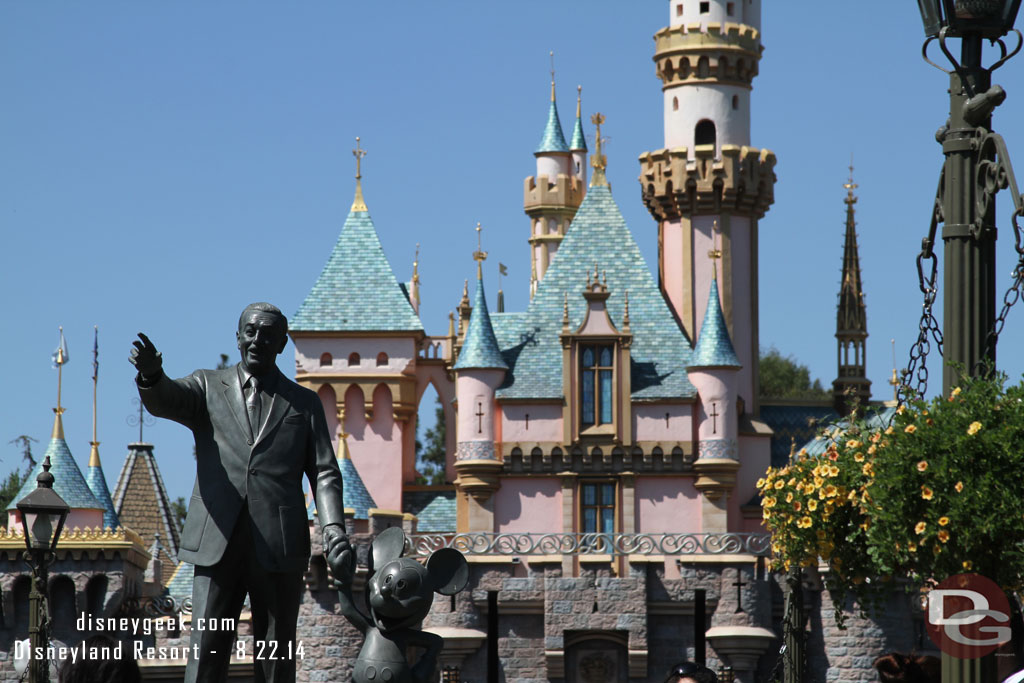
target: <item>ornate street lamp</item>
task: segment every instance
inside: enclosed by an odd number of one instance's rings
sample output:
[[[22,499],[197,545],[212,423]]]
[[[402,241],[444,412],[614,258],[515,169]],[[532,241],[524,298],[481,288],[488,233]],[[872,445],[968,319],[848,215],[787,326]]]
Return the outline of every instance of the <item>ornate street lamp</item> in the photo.
[[[917,0],[927,37],[923,47],[924,60],[949,75],[950,110],[948,122],[935,134],[946,156],[928,233],[918,257],[919,285],[925,296],[920,335],[911,352],[911,361],[905,384],[916,377],[918,394],[923,392],[928,378],[924,362],[933,338],[944,355],[943,390],[947,394],[959,381],[960,372],[975,376],[995,364],[996,341],[1010,306],[1020,297],[1024,276],[1024,240],[1017,222],[1024,209],[1003,138],[991,130],[991,113],[1007,97],[1001,86],[991,86],[991,73],[1020,51],[1023,38],[1013,26],[1022,0]],[[1014,204],[1013,225],[1018,256],[1013,283],[1000,313],[996,315],[996,246],[995,194],[1009,186]],[[937,260],[933,251],[938,224],[942,224],[944,282],[943,327],[941,332],[931,310],[936,297]],[[944,68],[928,58],[927,49],[935,40],[953,69]],[[984,39],[1000,49],[998,57],[990,66],[982,66],[982,47]],[[960,39],[960,59],[956,58],[947,43],[952,38]],[[1018,40],[1011,51],[1002,38],[1012,31]],[[910,386],[903,387],[901,401],[910,397]]]
[[[48,644],[48,624],[46,603],[47,583],[47,566],[54,560],[56,547],[70,509],[66,502],[52,489],[54,478],[49,471],[51,466],[49,455],[43,462],[43,471],[37,476],[37,487],[16,504],[24,528],[26,547],[25,560],[32,572],[29,617],[30,652],[29,683],[43,683],[49,680],[49,662],[45,655]],[[34,656],[41,649],[44,654],[40,659]]]

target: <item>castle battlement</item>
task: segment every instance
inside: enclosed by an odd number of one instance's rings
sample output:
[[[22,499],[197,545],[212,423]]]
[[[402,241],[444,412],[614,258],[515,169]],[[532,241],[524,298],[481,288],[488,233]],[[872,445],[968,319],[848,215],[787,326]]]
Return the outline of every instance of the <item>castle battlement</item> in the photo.
[[[582,182],[574,176],[569,176],[559,173],[553,183],[547,175],[529,176],[524,181],[524,211],[532,217],[537,213],[554,209],[571,209],[574,213],[581,203],[586,192]]]
[[[695,146],[693,159],[688,159],[688,150],[684,147],[657,150],[640,154],[642,198],[649,211],[659,221],[672,220],[685,216],[726,212],[758,218],[762,217],[774,200],[774,192],[776,155],[769,150],[733,145],[722,145],[720,158],[714,158],[714,145]]]
[[[723,23],[713,22],[704,27],[699,23],[695,23],[665,28],[655,34],[656,49],[654,59],[657,66],[657,75],[662,80],[664,88],[697,83],[718,82],[744,85],[748,87],[758,72],[758,64],[763,48],[761,44],[759,31],[751,26],[729,22]]]

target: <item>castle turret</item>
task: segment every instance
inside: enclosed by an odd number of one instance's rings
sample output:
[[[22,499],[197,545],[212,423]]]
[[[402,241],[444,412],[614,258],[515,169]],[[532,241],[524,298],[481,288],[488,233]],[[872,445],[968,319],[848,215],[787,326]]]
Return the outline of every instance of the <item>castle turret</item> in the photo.
[[[741,366],[737,389],[746,406],[757,413],[758,327],[758,222],[773,201],[775,155],[768,150],[750,147],[750,95],[762,49],[760,31],[760,0],[729,2],[722,0],[670,0],[670,25],[655,34],[655,61],[664,97],[664,148],[640,155],[642,198],[659,225],[659,273],[661,288],[690,340],[698,338],[713,269],[718,269],[722,314]],[[720,225],[722,258],[716,263],[700,258],[712,247],[714,223]]]
[[[583,128],[581,102],[581,86],[577,86],[577,100],[576,119],[570,144],[570,148],[573,166],[572,170],[576,178],[580,181],[581,185],[585,187],[587,183],[587,147]]]
[[[711,284],[700,334],[690,363],[687,368],[689,380],[696,387],[700,398],[697,419],[698,457],[693,466],[699,475],[695,485],[703,493],[701,529],[705,532],[727,532],[727,503],[729,491],[734,487],[736,471],[740,468],[738,449],[738,431],[737,380],[741,365],[731,341],[720,304],[717,278],[713,278]]]
[[[585,168],[586,151],[580,126],[580,139],[573,138],[573,150],[565,141],[557,109],[554,74],[552,69],[550,109],[547,122],[539,145],[535,152],[536,162],[536,175],[528,177],[524,182],[524,211],[530,217],[531,226],[529,243],[531,247],[531,299],[548,267],[583,198],[585,191],[585,170],[581,177],[579,167]]]
[[[455,467],[458,474],[455,484],[460,494],[457,501],[459,525],[459,531],[493,531],[493,502],[490,495],[498,488],[498,475],[502,467],[500,455],[495,448],[496,427],[497,423],[495,393],[503,381],[508,368],[501,354],[492,325],[484,293],[482,263],[487,254],[478,247],[473,257],[477,260],[477,280],[471,315],[462,348],[454,368],[456,376],[456,397],[458,408],[456,430],[457,442]]]
[[[853,168],[851,163],[850,178],[844,185],[848,193],[844,201],[847,207],[841,281],[837,311],[837,322],[836,329],[838,374],[833,383],[833,398],[836,411],[841,415],[845,415],[856,408],[865,406],[870,399],[870,381],[866,376],[866,340],[868,336],[866,314],[859,262],[854,205],[858,200],[853,191],[857,188],[852,176]]]

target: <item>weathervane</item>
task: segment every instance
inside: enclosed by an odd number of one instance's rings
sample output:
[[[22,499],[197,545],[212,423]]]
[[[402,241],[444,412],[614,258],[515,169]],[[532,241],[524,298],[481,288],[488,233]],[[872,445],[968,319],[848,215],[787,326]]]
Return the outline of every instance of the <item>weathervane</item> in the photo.
[[[356,160],[356,174],[355,178],[357,182],[355,197],[351,209],[353,211],[366,211],[368,210],[363,197],[361,185],[361,159],[366,156],[367,152],[360,147],[360,137],[356,136],[357,147],[352,152]]]
[[[134,426],[138,425],[139,429],[139,443],[144,443],[143,434],[143,426],[152,426],[155,422],[154,418],[146,413],[143,403],[138,397],[132,399],[132,403],[138,407],[138,414],[129,414],[126,418],[126,423],[130,426]]]
[[[717,219],[713,220],[712,235],[713,242],[712,249],[708,251],[708,256],[712,261],[712,271],[713,279],[717,279],[717,265],[716,261],[722,257],[722,251],[719,247],[718,242],[718,235],[720,234],[720,230]]]
[[[478,248],[473,254],[473,258],[477,261],[478,267],[478,280],[482,279],[482,262],[487,259],[488,253],[482,250],[481,241],[481,234],[482,228],[480,223],[478,221],[476,229],[478,240]]]

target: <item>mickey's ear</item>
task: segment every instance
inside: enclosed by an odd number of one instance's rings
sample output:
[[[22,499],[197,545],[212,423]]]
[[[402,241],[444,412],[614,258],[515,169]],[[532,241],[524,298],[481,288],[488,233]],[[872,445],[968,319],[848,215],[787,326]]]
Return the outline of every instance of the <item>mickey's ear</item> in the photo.
[[[369,570],[372,575],[375,567],[380,567],[392,560],[399,558],[404,554],[406,537],[402,529],[398,527],[391,527],[378,534],[371,544],[371,551],[369,559]]]
[[[463,590],[467,585],[469,578],[468,564],[461,552],[452,548],[442,548],[431,554],[427,560],[426,567],[434,586],[435,591],[443,595],[453,595]]]

